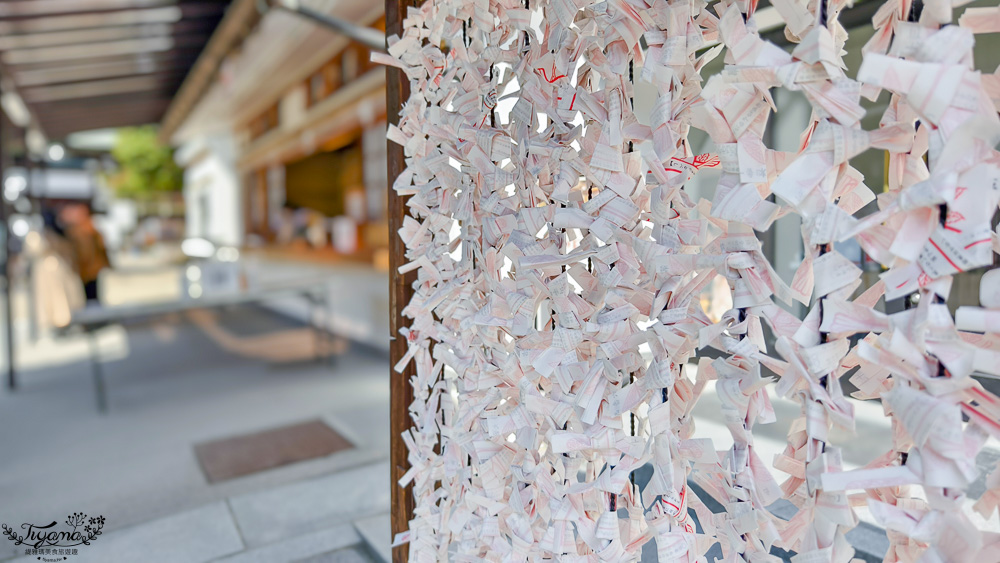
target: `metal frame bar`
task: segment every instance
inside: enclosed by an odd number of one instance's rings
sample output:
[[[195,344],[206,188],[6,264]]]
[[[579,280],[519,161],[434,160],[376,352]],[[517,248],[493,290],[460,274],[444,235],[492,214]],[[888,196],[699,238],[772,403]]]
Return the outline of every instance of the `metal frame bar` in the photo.
[[[408,410],[415,397],[410,381],[415,374],[413,361],[399,374],[392,367],[407,353],[408,343],[399,336],[399,330],[405,323],[402,312],[412,296],[416,272],[400,274],[397,268],[406,262],[404,243],[397,234],[407,214],[406,201],[391,188],[396,179],[406,167],[403,147],[387,140],[388,189],[388,213],[390,240],[390,284],[389,288],[390,308],[390,452],[391,526],[392,537],[407,530],[414,511],[415,504],[412,487],[402,487],[397,483],[409,468],[408,452],[401,436],[413,426]],[[398,68],[388,66],[386,70],[387,120],[392,124],[398,124],[403,103],[409,98],[410,86],[406,75]],[[386,37],[402,34],[402,24],[408,5],[404,0],[385,0]],[[392,563],[405,563],[408,559],[408,546],[404,545],[392,549]]]
[[[11,245],[9,223],[9,207],[6,199],[0,193],[0,226],[3,230],[0,236],[2,236],[3,252],[0,266],[3,279],[4,307],[4,357],[7,361],[6,370],[6,383],[9,390],[14,390],[17,386],[17,380],[16,376],[12,313],[10,258]],[[0,118],[0,179],[3,178],[4,161],[7,156],[5,152],[6,142],[5,136],[7,132]]]
[[[97,409],[100,414],[106,414],[108,410],[107,390],[104,375],[104,371],[97,334],[94,326],[86,326],[85,331],[87,336],[89,348],[94,386]]]
[[[258,0],[265,7],[260,11],[265,12],[267,8],[272,7],[304,17],[363,44],[373,50],[382,52],[386,51],[385,38],[381,31],[352,23],[333,16],[322,13],[302,5],[297,0],[287,0],[270,3],[265,0]]]

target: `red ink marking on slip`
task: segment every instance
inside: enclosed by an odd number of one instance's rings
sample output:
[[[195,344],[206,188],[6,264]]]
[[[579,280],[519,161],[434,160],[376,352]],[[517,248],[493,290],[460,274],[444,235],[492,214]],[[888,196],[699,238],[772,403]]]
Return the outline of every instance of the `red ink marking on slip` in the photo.
[[[837,330],[832,329],[839,329],[842,327],[846,328],[851,326],[850,322],[851,316],[847,314],[841,313],[836,313],[833,318],[833,320],[830,324],[831,330],[828,332],[840,332]]]
[[[930,244],[936,249],[940,252],[947,262],[959,271],[964,271],[960,267],[953,262],[945,253],[933,240],[934,239],[929,239]]]
[[[697,168],[708,167],[715,167],[721,164],[719,157],[710,153],[703,153],[695,157],[693,165]]]
[[[955,194],[955,199],[957,199],[968,190],[964,187],[956,187]]]
[[[550,84],[554,83],[558,79],[566,77],[566,75],[561,75],[555,76],[556,71],[553,65],[551,70],[554,76],[550,79],[544,68],[534,70],[538,73],[541,73],[546,82]]]
[[[571,100],[570,107],[569,105],[569,110],[573,110],[573,108],[577,95],[574,91],[574,94]]]
[[[966,247],[963,248],[968,249],[979,244],[990,242],[993,240],[991,239],[984,239],[982,240],[976,241],[965,246]]]
[[[474,126],[477,128],[481,128],[484,124],[488,116],[488,114],[486,114],[478,125]],[[465,142],[465,139],[461,138],[457,138],[459,142]]]
[[[692,167],[697,171],[703,168],[713,168],[719,166],[721,163],[719,157],[710,153],[704,153],[694,157],[693,161],[689,161],[678,158],[671,159],[673,160]],[[666,171],[671,171],[681,173],[681,170],[673,168],[665,168]]]
[[[947,214],[945,222],[943,228],[954,232],[961,233],[962,231],[951,225],[965,220],[965,216],[958,212],[952,211]]]
[[[684,502],[686,494],[686,487],[683,487],[679,496],[680,506],[674,504],[666,500],[661,498],[661,502],[666,505],[672,507],[676,512],[675,517],[681,516],[682,512],[682,507],[684,506],[685,502]],[[684,515],[686,519],[686,514],[684,514]]]

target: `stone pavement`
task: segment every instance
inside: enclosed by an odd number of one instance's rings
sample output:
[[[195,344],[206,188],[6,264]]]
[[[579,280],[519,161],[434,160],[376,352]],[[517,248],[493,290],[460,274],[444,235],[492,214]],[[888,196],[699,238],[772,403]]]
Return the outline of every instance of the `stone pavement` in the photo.
[[[297,562],[373,562],[373,554],[351,521],[357,514],[388,509],[388,465],[383,462],[339,474],[240,496],[112,532],[95,539],[90,546],[81,546],[73,562],[86,563],[142,562],[149,563],[201,562],[250,563]],[[351,487],[356,491],[368,490],[377,479],[373,493],[356,511],[336,495]],[[34,554],[13,558],[12,563],[26,563],[39,560]],[[362,495],[355,491],[353,501]]]
[[[264,309],[236,308],[215,314],[215,322],[233,338],[252,338],[266,344],[263,334],[277,330],[275,362],[261,361],[267,346],[253,359],[240,356],[209,338],[201,327],[181,315],[158,323],[109,328],[101,339],[110,359],[106,367],[111,411],[103,416],[96,413],[88,363],[82,358],[53,352],[54,365],[35,365],[22,370],[22,386],[15,392],[0,395],[0,521],[16,528],[25,522],[48,524],[76,511],[106,517],[105,533],[80,550],[74,561],[271,561],[369,561],[374,555],[353,523],[358,520],[369,534],[372,520],[386,517],[389,509],[388,444],[388,358],[359,347],[340,355],[332,366],[311,362],[313,338],[298,323]],[[191,449],[197,443],[319,418],[355,444],[353,449],[215,484],[208,484]],[[38,561],[0,536],[0,560]],[[74,336],[51,341],[52,347],[74,346]],[[294,345],[300,344],[303,361],[287,361]]]

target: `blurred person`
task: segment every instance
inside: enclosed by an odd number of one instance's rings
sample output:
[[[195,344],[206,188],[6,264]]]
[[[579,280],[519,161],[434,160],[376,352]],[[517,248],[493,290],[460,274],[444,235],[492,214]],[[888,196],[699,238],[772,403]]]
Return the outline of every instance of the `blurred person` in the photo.
[[[83,307],[85,296],[74,267],[75,263],[72,246],[67,238],[55,212],[51,210],[42,211],[43,226],[42,231],[29,233],[25,240],[26,253],[34,263],[32,281],[36,298],[35,305],[40,324],[56,328],[64,328],[69,324],[72,312]]]
[[[96,228],[88,204],[74,203],[63,207],[59,215],[59,220],[62,224],[73,251],[76,269],[84,288],[84,292],[88,303],[97,303],[99,298],[99,291],[98,282],[101,271],[111,266],[109,261],[103,237]]]

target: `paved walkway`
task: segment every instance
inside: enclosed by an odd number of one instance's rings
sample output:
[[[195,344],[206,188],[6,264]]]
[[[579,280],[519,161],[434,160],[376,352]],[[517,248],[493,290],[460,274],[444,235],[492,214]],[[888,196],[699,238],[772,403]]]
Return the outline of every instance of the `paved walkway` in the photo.
[[[361,348],[343,353],[332,366],[311,362],[313,337],[300,324],[263,309],[240,308],[200,317],[195,323],[180,315],[164,322],[107,329],[101,345],[113,348],[106,368],[111,412],[103,417],[96,412],[88,363],[72,354],[57,357],[63,364],[23,368],[21,389],[0,395],[0,521],[16,528],[23,522],[47,523],[78,511],[106,517],[105,533],[72,559],[79,561],[369,561],[373,552],[364,546],[362,533],[388,544],[388,359]],[[357,448],[216,484],[208,484],[193,453],[193,444],[319,418],[356,444]],[[205,322],[228,334],[228,343],[244,338],[262,344],[255,357],[268,356],[267,341],[273,342],[274,363],[241,356],[207,336]],[[38,561],[0,536],[0,560]],[[74,337],[50,342],[53,350],[76,346]]]

